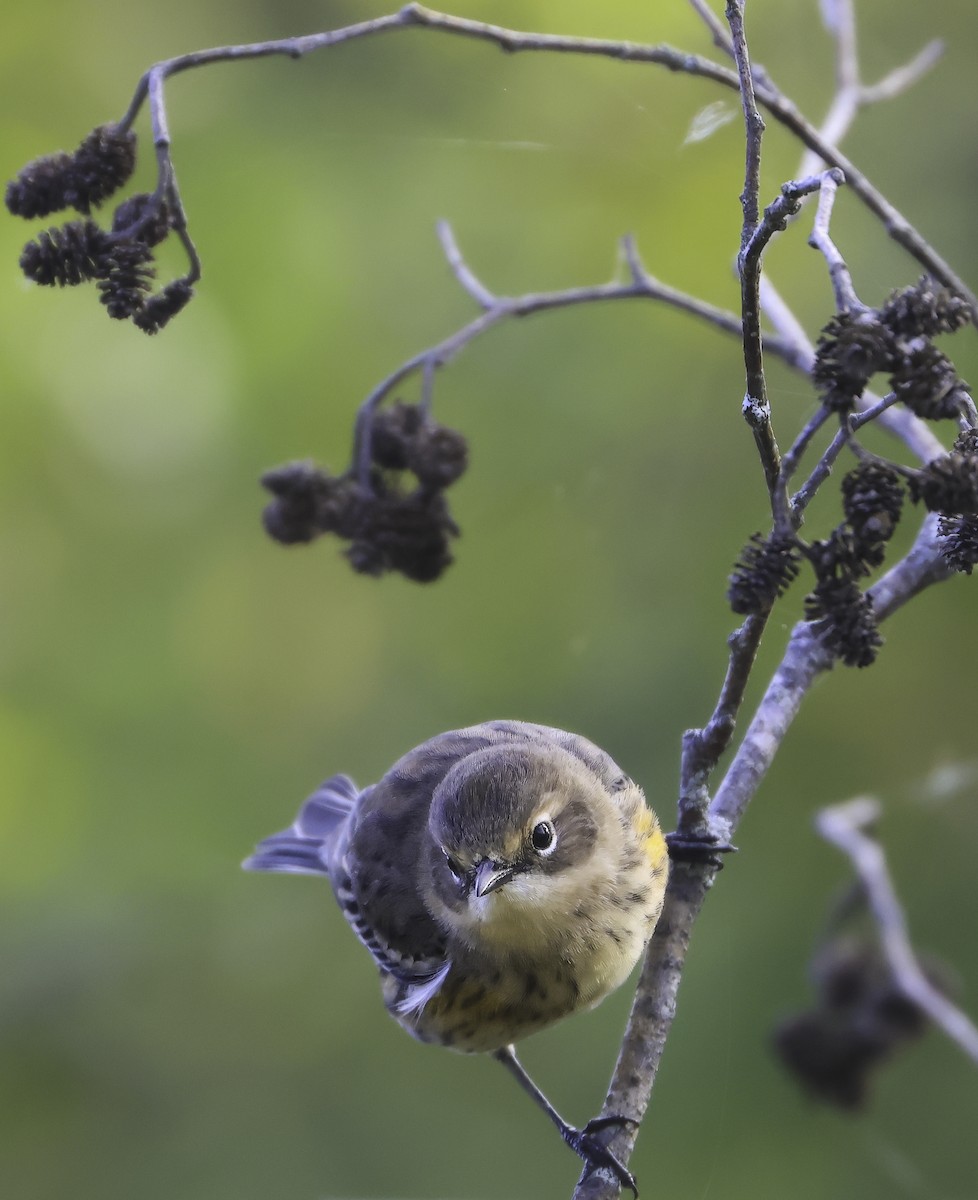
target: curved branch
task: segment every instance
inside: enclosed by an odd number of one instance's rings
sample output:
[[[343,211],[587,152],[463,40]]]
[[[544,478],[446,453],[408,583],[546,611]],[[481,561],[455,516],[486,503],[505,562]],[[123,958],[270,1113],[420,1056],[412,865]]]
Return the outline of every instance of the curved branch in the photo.
[[[863,797],[823,809],[816,818],[816,826],[820,834],[847,855],[858,874],[879,931],[882,947],[895,981],[904,995],[920,1008],[973,1061],[978,1065],[978,1029],[965,1014],[931,983],[916,957],[909,935],[904,914],[889,874],[883,849],[868,831],[879,819],[883,809],[877,800]]]
[[[444,366],[472,342],[506,319],[526,317],[541,312],[607,301],[638,299],[654,300],[689,313],[730,334],[741,335],[741,321],[735,314],[665,285],[649,273],[642,263],[633,239],[628,235],[622,239],[621,250],[629,272],[629,280],[548,292],[533,292],[514,297],[496,295],[480,280],[465,260],[448,223],[442,220],[436,230],[450,268],[460,284],[482,309],[480,314],[443,340],[419,352],[401,364],[375,387],[361,404],[355,424],[353,462],[360,478],[365,480],[369,472],[370,456],[369,433],[372,415],[397,386],[416,372],[424,372],[429,396],[434,372]],[[766,335],[763,347],[795,367],[799,366],[795,347],[776,335]]]
[[[397,12],[330,31],[288,39],[213,48],[178,56],[153,65],[142,77],[120,125],[129,129],[150,93],[155,145],[168,161],[170,144],[163,98],[163,82],[174,74],[217,62],[280,56],[298,59],[310,53],[362,37],[406,28],[427,28],[496,45],[506,52],[545,52],[604,57],[620,61],[658,65],[674,72],[705,78],[739,93],[741,80],[738,73],[699,55],[686,53],[669,46],[525,32],[454,16],[412,2]],[[851,191],[882,221],[889,235],[943,284],[963,296],[978,314],[978,299],[911,223],[881,194],[861,171],[819,133],[763,72],[754,71],[755,100],[828,166],[842,168]]]

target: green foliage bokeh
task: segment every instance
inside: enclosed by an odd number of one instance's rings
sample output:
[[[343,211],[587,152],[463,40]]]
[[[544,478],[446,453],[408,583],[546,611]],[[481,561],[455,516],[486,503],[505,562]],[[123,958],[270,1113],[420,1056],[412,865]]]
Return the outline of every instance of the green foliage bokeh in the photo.
[[[438,376],[435,412],[469,436],[473,465],[453,494],[462,535],[456,565],[433,587],[355,577],[330,544],[284,551],[261,534],[259,474],[294,457],[345,466],[356,404],[390,369],[474,315],[436,246],[434,220],[448,218],[472,267],[501,294],[602,282],[615,270],[616,238],[633,231],[650,270],[665,281],[732,308],[743,151],[736,96],[653,67],[499,51],[415,30],[351,44],[305,60],[216,66],[175,79],[169,90],[175,161],[205,273],[196,301],[155,340],[107,319],[88,289],[54,294],[25,284],[15,265],[28,225],[0,220],[0,614],[0,1194],[25,1200],[255,1200],[259,1197],[542,1197],[568,1194],[576,1163],[496,1065],[415,1046],[383,1015],[373,969],[318,883],[241,874],[237,863],[327,773],[344,770],[366,783],[427,735],[505,715],[575,728],[607,748],[644,786],[668,827],[673,823],[680,732],[708,716],[725,667],[725,575],[744,540],[764,523],[765,499],[750,435],[741,420],[742,364],[734,340],[649,302],[552,314],[498,328]],[[883,835],[917,940],[956,965],[963,1005],[976,1011],[975,899],[974,581],[958,579],[922,597],[889,623],[880,663],[865,673],[838,669],[814,690],[760,794],[695,934],[675,1027],[633,1166],[647,1195],[720,1198],[967,1197],[974,1182],[974,1147],[958,1133],[977,1102],[974,1067],[932,1033],[879,1077],[869,1112],[852,1119],[810,1105],[776,1066],[767,1047],[772,1024],[807,998],[806,960],[844,866],[810,828],[817,807],[865,790],[886,801]],[[120,115],[146,65],[185,50],[325,29],[390,10],[349,0],[138,3],[37,0],[0,18],[0,140],[3,176]],[[875,79],[936,35],[948,40],[945,61],[910,93],[865,113],[846,144],[852,156],[972,284],[978,279],[974,218],[977,29],[970,0],[914,5],[868,0],[859,5],[867,78]],[[713,52],[686,3],[469,0],[451,11],[522,28],[670,43]],[[597,1011],[533,1040],[525,1059],[561,1110],[581,1121],[598,1108],[629,1002],[624,990]],[[754,54],[816,119],[831,97],[833,60],[813,0],[751,0]],[[843,191],[833,230],[867,302],[917,278],[917,269]],[[813,335],[832,309],[823,263],[805,245],[805,217],[771,249],[770,270]],[[775,364],[771,374],[776,430],[786,440],[814,408],[811,388]],[[794,173],[799,149],[769,122],[764,195]],[[734,118],[701,143],[684,141],[695,114],[720,99]],[[761,656],[759,687],[800,604],[790,596]],[[951,346],[965,379],[978,375],[973,331]],[[141,182],[150,184],[152,153],[143,115]]]

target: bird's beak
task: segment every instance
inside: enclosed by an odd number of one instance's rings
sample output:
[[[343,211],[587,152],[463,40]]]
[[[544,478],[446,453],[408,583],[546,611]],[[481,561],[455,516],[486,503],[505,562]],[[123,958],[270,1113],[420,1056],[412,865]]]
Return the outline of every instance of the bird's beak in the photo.
[[[515,873],[513,866],[503,865],[487,859],[479,863],[475,873],[474,892],[477,897],[481,897],[501,887],[509,881]]]

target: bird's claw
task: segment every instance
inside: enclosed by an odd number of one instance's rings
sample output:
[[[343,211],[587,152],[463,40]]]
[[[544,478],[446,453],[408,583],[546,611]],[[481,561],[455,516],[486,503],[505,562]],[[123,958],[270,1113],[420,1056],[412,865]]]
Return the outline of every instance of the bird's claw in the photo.
[[[630,1189],[637,1200],[638,1192],[636,1180],[632,1174],[611,1150],[595,1135],[609,1127],[638,1124],[631,1118],[615,1115],[591,1119],[581,1130],[570,1127],[563,1131],[564,1140],[585,1163],[585,1168],[581,1178],[582,1183],[595,1169],[603,1168],[611,1172],[622,1187]]]

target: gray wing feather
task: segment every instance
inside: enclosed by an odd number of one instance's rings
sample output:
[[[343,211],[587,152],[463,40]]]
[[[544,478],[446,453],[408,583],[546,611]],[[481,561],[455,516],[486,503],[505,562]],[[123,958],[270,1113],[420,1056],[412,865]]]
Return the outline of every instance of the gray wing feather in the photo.
[[[337,775],[326,780],[303,804],[294,822],[288,829],[272,835],[259,843],[254,854],[241,864],[245,870],[318,875],[329,875],[328,847],[336,832],[354,809],[360,793],[351,779],[344,775]]]

